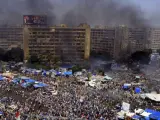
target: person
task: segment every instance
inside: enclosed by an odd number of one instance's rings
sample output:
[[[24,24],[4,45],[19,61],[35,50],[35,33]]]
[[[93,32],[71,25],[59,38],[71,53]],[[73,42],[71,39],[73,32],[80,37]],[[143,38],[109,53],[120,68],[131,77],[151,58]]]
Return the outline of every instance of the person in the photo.
[[[20,113],[17,109],[16,115],[15,113],[15,118],[16,120],[20,120]]]

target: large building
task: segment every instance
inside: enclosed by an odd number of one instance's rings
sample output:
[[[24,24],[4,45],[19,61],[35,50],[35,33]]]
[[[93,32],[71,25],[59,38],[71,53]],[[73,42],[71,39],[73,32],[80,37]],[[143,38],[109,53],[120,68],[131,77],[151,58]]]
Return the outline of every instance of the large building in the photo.
[[[24,29],[24,38],[23,42],[24,48],[24,52],[25,58],[27,58],[32,55],[46,55],[46,57],[44,57],[45,60],[47,56],[48,56],[52,58],[54,61],[54,58],[58,58],[62,60],[63,62],[68,63],[78,63],[83,62],[84,59],[89,59],[90,55],[90,26],[86,24],[81,24],[80,26],[72,28],[73,27],[68,27],[65,25],[58,26],[52,27],[33,27],[25,26]]]
[[[128,49],[129,44],[128,33],[128,27],[123,25],[119,26],[118,26],[114,29],[116,30],[115,35],[115,51],[114,49],[115,52],[114,57],[115,59],[119,59],[119,58],[124,56],[124,54],[128,53],[129,47]]]
[[[147,45],[149,44],[148,41],[148,36],[149,32],[148,34],[148,29],[144,28],[129,28],[128,31],[129,35],[128,33],[129,41],[129,46],[131,53],[136,52],[134,51],[139,51],[143,50],[148,49],[149,46]]]
[[[22,47],[23,39],[23,27],[21,26],[1,26],[0,29],[0,48],[5,49],[3,50],[8,50],[14,47]]]
[[[151,44],[150,43],[150,48],[155,51],[159,49],[160,49],[160,28],[151,28],[150,31],[150,35],[149,39]]]
[[[111,28],[105,27],[107,28],[103,28],[95,27],[97,28],[92,28],[91,31],[91,51],[98,53],[106,53],[113,58],[114,56],[115,50],[114,52],[115,48],[114,50],[115,45],[114,47],[115,43],[115,28]]]

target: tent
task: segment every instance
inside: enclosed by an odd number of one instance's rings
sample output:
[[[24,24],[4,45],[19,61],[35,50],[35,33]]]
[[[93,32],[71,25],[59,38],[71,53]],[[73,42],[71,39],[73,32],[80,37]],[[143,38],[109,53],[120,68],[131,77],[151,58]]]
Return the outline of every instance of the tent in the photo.
[[[145,109],[145,112],[151,113],[149,117],[156,118],[158,119],[156,120],[160,120],[160,112],[158,111],[157,111],[150,109]]]
[[[4,79],[4,77],[2,76],[0,76],[0,81],[3,81]]]
[[[123,87],[123,89],[130,89],[128,88],[132,85],[130,84],[124,84]]]
[[[62,74],[64,75],[70,75],[68,76],[72,75],[72,71],[67,71]]]
[[[3,112],[0,111],[0,115],[3,115]]]
[[[58,76],[62,75],[61,74],[61,72],[57,71],[56,74]]]
[[[40,82],[38,83],[37,83],[33,85],[35,89],[36,88],[40,88],[48,86],[47,85],[47,84]]]
[[[137,93],[137,94],[141,92],[141,88],[137,88],[139,87],[135,88],[135,93]]]
[[[31,78],[23,76],[19,78],[25,80],[30,79]]]
[[[25,82],[32,83],[34,83],[36,81],[32,79],[28,79],[26,80],[25,81]]]
[[[112,80],[112,78],[107,75],[103,78],[106,80]]]
[[[135,115],[131,117],[133,118],[131,119],[136,120],[140,120],[141,116],[137,115]]]

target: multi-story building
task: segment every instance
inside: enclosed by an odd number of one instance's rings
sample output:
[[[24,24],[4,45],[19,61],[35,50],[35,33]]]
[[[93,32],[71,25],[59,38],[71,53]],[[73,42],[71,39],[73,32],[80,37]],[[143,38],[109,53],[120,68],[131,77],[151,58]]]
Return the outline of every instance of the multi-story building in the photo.
[[[0,47],[5,50],[12,49],[10,48],[17,47],[22,47],[23,39],[23,27],[21,26],[1,26],[0,29]]]
[[[58,26],[52,27],[33,27],[25,26],[24,29],[24,52],[25,58],[29,57],[31,55],[48,55],[53,58],[51,59],[57,58],[61,59],[63,62],[68,63],[72,62],[73,63],[78,63],[83,62],[84,59],[88,59],[90,56],[90,26],[86,24],[81,24],[80,26],[72,28],[73,27],[68,27],[65,25]]]
[[[103,28],[95,27],[97,28],[92,28],[91,31],[91,51],[98,53],[106,53],[112,57],[114,57],[114,51],[115,53],[114,49],[115,35],[115,28],[111,28],[105,27],[107,28]]]
[[[150,31],[150,38],[149,36],[150,44],[150,48],[154,51],[158,50],[159,48],[160,50],[160,28],[151,28]]]
[[[129,42],[131,53],[132,53],[136,51],[139,51],[147,49],[148,41],[148,37],[147,39],[148,35],[148,29],[144,28],[129,28],[128,31],[129,35],[128,33],[129,41]]]
[[[116,30],[115,35],[115,43],[114,47],[115,45],[114,49],[115,53],[114,51],[114,58],[116,59],[120,59],[118,58],[125,57],[123,56],[129,52],[129,47],[128,49],[129,45],[128,32],[128,27],[124,25],[120,25],[122,26],[118,26],[114,29]]]

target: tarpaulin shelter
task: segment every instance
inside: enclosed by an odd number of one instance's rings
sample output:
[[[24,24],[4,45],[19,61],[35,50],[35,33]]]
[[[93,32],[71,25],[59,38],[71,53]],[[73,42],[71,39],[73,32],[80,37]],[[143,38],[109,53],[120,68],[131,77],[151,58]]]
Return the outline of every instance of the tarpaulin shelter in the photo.
[[[3,112],[0,111],[0,115],[3,115]]]
[[[40,82],[37,83],[33,85],[35,89],[36,88],[40,88],[48,86],[47,85],[47,84]]]
[[[112,80],[112,78],[107,75],[103,78],[106,80]]]
[[[137,93],[137,94],[141,92],[141,88],[137,87],[136,89],[135,87],[135,93]]]
[[[58,76],[62,75],[61,74],[61,72],[57,71],[56,74]]]
[[[23,76],[19,78],[25,80],[30,79],[31,78]]]
[[[45,76],[47,75],[45,70],[43,73],[42,71],[42,75]]]
[[[141,117],[142,119],[142,117],[138,115],[135,115],[131,117],[133,118],[131,119],[136,120],[140,120]]]
[[[130,89],[128,88],[132,85],[130,84],[124,84],[123,87],[123,89]]]
[[[147,98],[151,100],[156,102],[160,102],[160,94],[150,93],[145,93],[147,94],[143,94],[139,95],[144,99]]]
[[[4,77],[2,76],[0,76],[0,81],[3,81],[4,79]]]
[[[72,75],[72,71],[68,71],[61,73],[64,75],[70,75],[68,76]]]
[[[159,111],[156,111],[151,109],[145,109],[145,112],[152,113],[149,115],[149,118],[151,118],[156,120],[160,120],[160,112]],[[155,118],[156,118],[156,119]]]

